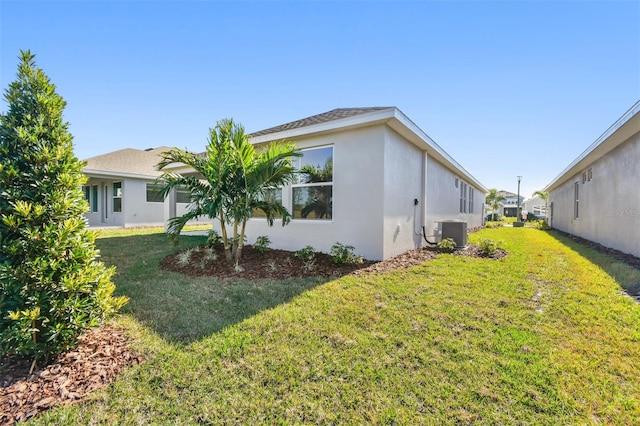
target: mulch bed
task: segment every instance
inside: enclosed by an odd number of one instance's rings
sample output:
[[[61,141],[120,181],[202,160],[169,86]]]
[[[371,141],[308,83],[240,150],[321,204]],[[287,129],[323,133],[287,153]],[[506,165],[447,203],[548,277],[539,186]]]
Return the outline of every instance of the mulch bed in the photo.
[[[113,382],[120,371],[126,366],[142,363],[142,358],[129,348],[130,341],[123,330],[104,326],[100,328],[89,330],[80,337],[78,347],[61,355],[46,365],[29,374],[31,362],[26,360],[0,359],[0,424],[9,425],[19,421],[24,421],[54,406],[77,402],[90,392],[100,389]]]

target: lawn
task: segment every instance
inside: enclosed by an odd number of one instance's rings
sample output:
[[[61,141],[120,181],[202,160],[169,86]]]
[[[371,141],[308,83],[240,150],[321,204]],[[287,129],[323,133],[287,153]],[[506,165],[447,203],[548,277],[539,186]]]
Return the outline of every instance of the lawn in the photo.
[[[57,408],[32,421],[36,424],[285,424],[318,423],[361,424],[637,424],[640,417],[640,306],[620,289],[640,283],[640,272],[554,233],[528,229],[498,228],[470,235],[471,242],[483,237],[502,241],[510,255],[499,260],[444,255],[410,270],[331,279],[249,280],[218,280],[214,278],[192,278],[158,270],[157,263],[174,250],[162,233],[105,235],[97,241],[105,262],[118,266],[117,292],[132,299],[115,323],[126,328],[135,339],[135,348],[147,358],[146,363],[127,369],[115,383],[79,404]],[[204,237],[182,237],[181,247],[203,243]]]

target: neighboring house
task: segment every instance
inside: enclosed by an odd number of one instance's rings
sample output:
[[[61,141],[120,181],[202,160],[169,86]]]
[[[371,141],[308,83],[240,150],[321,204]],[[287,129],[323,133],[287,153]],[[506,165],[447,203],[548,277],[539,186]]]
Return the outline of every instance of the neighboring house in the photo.
[[[316,250],[327,252],[337,242],[354,246],[356,252],[371,260],[385,259],[423,245],[422,228],[429,237],[435,234],[436,221],[447,220],[466,221],[468,228],[482,226],[486,188],[452,158],[426,134],[398,109],[394,107],[338,109],[250,134],[252,144],[259,145],[282,139],[295,142],[304,155],[296,160],[296,167],[313,166],[322,178],[302,180],[272,193],[293,215],[292,223],[282,228],[280,221],[268,228],[265,218],[253,217],[247,224],[248,242],[253,242],[259,236],[269,236],[274,248],[296,250],[311,244]],[[186,169],[177,165],[175,171],[185,173]]]
[[[500,203],[501,207],[498,212],[502,215],[506,217],[517,217],[518,200],[521,207],[525,197],[521,195],[518,199],[518,195],[504,190],[502,190],[497,193],[499,197],[503,197],[505,199]]]
[[[134,149],[124,149],[86,159],[87,163],[83,171],[89,179],[83,188],[87,200],[91,209],[85,214],[89,227],[112,226],[128,227],[139,226],[163,226],[165,214],[165,204],[162,196],[157,193],[154,181],[161,173],[156,169],[161,153],[172,148],[166,147],[160,147],[153,149],[142,150]],[[189,201],[189,192],[177,192],[177,209],[179,214],[183,213]]]
[[[554,228],[621,251],[640,257],[640,100],[607,130],[544,189],[549,195],[550,225]]]
[[[530,213],[540,218],[546,218],[546,202],[538,195],[524,201],[522,205],[522,210],[524,214]]]

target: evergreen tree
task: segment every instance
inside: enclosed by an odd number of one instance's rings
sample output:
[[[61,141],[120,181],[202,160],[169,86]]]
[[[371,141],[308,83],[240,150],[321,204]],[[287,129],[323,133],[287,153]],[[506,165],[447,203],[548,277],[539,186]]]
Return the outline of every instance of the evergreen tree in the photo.
[[[4,93],[9,111],[0,115],[0,354],[28,356],[36,360],[46,358],[74,346],[80,333],[87,328],[97,326],[126,302],[127,298],[111,296],[115,288],[111,280],[114,270],[96,261],[95,234],[87,229],[83,213],[89,209],[80,186],[86,182],[82,169],[84,165],[73,153],[72,136],[68,131],[68,123],[63,122],[63,110],[66,104],[44,72],[35,66],[34,55],[27,51],[21,53],[17,76]]]

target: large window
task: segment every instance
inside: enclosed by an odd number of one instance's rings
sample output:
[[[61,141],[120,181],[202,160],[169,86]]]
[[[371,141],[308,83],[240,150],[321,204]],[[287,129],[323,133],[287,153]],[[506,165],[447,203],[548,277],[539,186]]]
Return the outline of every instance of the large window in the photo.
[[[297,167],[300,171],[296,182],[292,185],[293,219],[316,219],[327,220],[332,219],[333,173],[333,147],[322,147],[302,151],[303,156],[296,159]]]
[[[113,188],[112,197],[113,195],[113,212],[122,212],[122,193],[123,195],[122,186],[122,182],[114,182],[112,186]]]
[[[282,205],[282,188],[276,188],[272,189],[267,189],[262,200],[263,200],[269,203],[276,203]],[[266,216],[264,212],[260,209],[254,209],[252,215],[257,218],[265,218]],[[279,217],[281,216],[276,216]]]
[[[153,183],[147,183],[146,186],[146,201],[149,202],[163,202],[164,200],[162,193],[158,190],[162,187],[161,186]]]
[[[468,211],[469,213],[473,213],[474,207],[474,191],[473,187],[469,186],[469,190],[468,193],[469,193],[468,197],[469,197],[468,201],[469,207]]]

